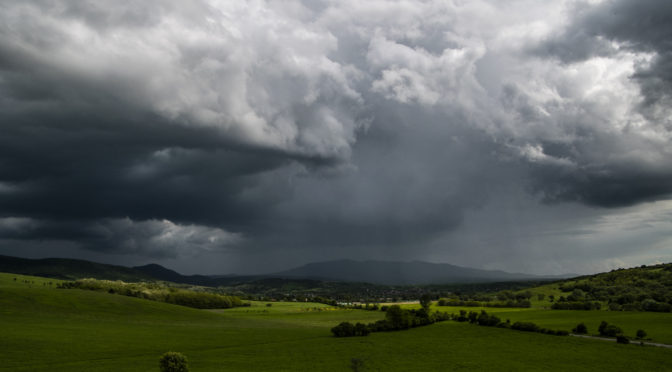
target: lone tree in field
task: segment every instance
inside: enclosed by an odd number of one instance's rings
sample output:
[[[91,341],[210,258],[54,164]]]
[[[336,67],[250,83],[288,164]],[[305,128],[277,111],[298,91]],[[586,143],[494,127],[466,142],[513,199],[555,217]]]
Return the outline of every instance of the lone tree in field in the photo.
[[[431,307],[432,297],[428,294],[424,294],[420,297],[419,301],[422,308],[428,313],[429,313],[430,305]]]
[[[189,372],[187,357],[182,354],[178,352],[165,352],[160,359],[159,363],[161,372]]]
[[[598,329],[599,332],[601,336],[614,337],[615,337],[622,334],[623,333],[620,327],[617,326],[612,324],[608,324],[606,321],[602,321]]]
[[[579,323],[572,331],[573,333],[578,334],[586,334],[588,333],[586,325],[583,323]]]
[[[637,329],[636,335],[637,339],[642,339],[646,338],[647,334],[644,330],[640,329],[638,331]]]

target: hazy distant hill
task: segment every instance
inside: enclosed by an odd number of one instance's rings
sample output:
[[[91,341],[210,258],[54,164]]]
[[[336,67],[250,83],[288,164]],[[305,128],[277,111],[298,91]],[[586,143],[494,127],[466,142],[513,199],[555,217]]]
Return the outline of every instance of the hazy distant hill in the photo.
[[[183,275],[157,264],[150,264],[131,268],[122,266],[98,263],[84,260],[56,258],[36,259],[29,259],[0,255],[0,272],[73,280],[83,278],[91,278],[113,280],[121,280],[129,282],[146,281],[168,281],[176,283],[210,286],[230,285],[251,280],[258,278],[258,276],[222,276],[214,277],[202,275]]]
[[[82,260],[57,258],[35,259],[29,259],[14,257],[0,255],[0,272],[4,272],[62,279],[94,278],[101,279],[132,281],[153,280],[151,276],[135,269],[122,266],[103,264]]]
[[[121,266],[98,263],[82,260],[57,258],[37,259],[27,259],[0,255],[0,272],[5,272],[65,279],[93,278],[114,280],[135,281],[155,280],[206,286],[231,286],[267,278],[312,279],[334,281],[359,282],[389,285],[466,283],[499,282],[529,280],[540,280],[552,278],[531,275],[474,269],[447,264],[436,264],[416,261],[412,262],[362,261],[343,260],[308,264],[297,268],[272,274],[251,276],[230,276],[184,275],[157,264],[151,264],[129,268]]]
[[[224,275],[211,276],[209,275],[183,275],[157,264],[148,264],[148,265],[133,267],[133,269],[141,272],[157,280],[174,282],[175,283],[191,284],[196,285],[217,287],[218,286],[235,284],[252,280],[259,278],[259,276],[246,276]]]
[[[547,277],[470,268],[442,263],[430,263],[417,261],[409,262],[337,260],[333,261],[308,264],[297,268],[273,274],[272,276],[285,277],[295,277],[357,282],[363,282],[392,285],[419,284],[432,284],[505,281],[534,280],[543,279]]]

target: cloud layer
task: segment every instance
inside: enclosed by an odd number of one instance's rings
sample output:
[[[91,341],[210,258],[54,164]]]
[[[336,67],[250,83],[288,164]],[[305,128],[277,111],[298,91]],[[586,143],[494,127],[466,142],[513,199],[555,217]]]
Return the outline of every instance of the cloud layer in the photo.
[[[574,246],[588,251],[590,244],[547,238],[523,247],[498,226],[542,220],[549,231],[556,225],[572,227],[572,215],[586,216],[585,224],[644,205],[660,212],[672,193],[671,51],[670,46],[672,7],[664,1],[512,1],[282,1],[121,1],[113,2],[38,0],[0,4],[0,240],[6,248],[16,243],[48,255],[59,255],[59,243],[72,243],[88,251],[154,259],[190,257],[191,263],[212,261],[208,252],[225,252],[231,260],[212,267],[213,271],[263,271],[330,258],[433,259],[476,266],[521,269],[502,258],[506,252],[543,261],[551,256],[564,264],[548,270],[573,270]],[[490,246],[477,245],[470,237],[475,228],[498,232]],[[625,256],[616,247],[590,257],[597,264]],[[640,257],[654,257],[646,248],[658,245],[633,238],[632,246],[642,241]],[[657,257],[671,259],[672,252],[656,250]],[[598,240],[607,233],[596,229],[590,237]]]

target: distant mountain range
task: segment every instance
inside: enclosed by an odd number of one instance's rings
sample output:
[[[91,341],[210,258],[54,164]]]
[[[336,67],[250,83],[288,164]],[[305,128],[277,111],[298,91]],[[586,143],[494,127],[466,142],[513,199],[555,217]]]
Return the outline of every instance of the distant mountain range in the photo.
[[[259,279],[277,278],[356,282],[391,285],[473,283],[537,280],[566,278],[571,276],[538,276],[477,269],[444,264],[422,262],[366,261],[341,260],[308,264],[289,270],[271,274],[250,276],[204,275],[183,275],[157,264],[131,267],[103,264],[82,260],[57,258],[37,259],[27,259],[0,255],[0,272],[12,273],[66,279],[92,278],[113,280],[136,281],[156,280],[187,284],[207,286],[226,286],[255,281]]]
[[[384,261],[365,261],[340,260],[308,264],[297,268],[272,274],[277,277],[298,278],[309,278],[314,279],[372,283],[376,284],[397,285],[428,284],[513,281],[554,279],[565,278],[571,276],[540,276],[516,273],[512,273],[496,270],[484,270],[458,266],[444,263],[431,263],[418,261],[408,262]]]

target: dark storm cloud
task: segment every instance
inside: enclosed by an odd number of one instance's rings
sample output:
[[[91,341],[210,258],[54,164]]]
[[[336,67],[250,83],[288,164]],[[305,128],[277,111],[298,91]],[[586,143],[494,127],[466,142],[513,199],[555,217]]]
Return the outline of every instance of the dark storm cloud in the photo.
[[[470,213],[513,199],[510,191],[524,189],[546,201],[615,208],[668,198],[672,188],[670,161],[669,83],[668,4],[645,1],[638,7],[625,2],[571,5],[520,0],[506,4],[492,1],[454,2],[322,1],[125,1],[113,2],[38,0],[0,4],[0,239],[7,244],[61,247],[73,242],[90,252],[177,259],[192,255],[204,263],[216,254],[257,272],[312,260],[346,257],[404,259],[418,258],[452,234],[459,234]],[[458,248],[447,245],[441,257],[450,258]],[[568,10],[564,24],[553,15]],[[483,226],[508,216],[495,214]],[[501,242],[485,249],[504,249]]]
[[[643,99],[638,103],[635,111],[647,119],[645,123],[639,118],[630,118],[628,123],[620,128],[606,128],[589,121],[603,118],[577,117],[568,118],[576,123],[576,139],[570,145],[546,141],[545,150],[557,147],[570,149],[556,156],[573,162],[576,167],[553,170],[547,166],[533,169],[535,187],[549,200],[573,200],[592,205],[609,207],[626,206],[645,201],[668,198],[672,192],[672,173],[669,168],[669,153],[666,149],[672,130],[669,119],[672,87],[672,43],[672,3],[658,0],[634,1],[613,0],[593,5],[581,3],[575,4],[570,13],[571,21],[562,31],[546,40],[534,49],[541,56],[553,56],[568,64],[578,64],[596,57],[618,58],[623,54],[634,53],[633,72],[628,76],[639,85]],[[528,106],[520,105],[517,110],[525,115]]]
[[[550,39],[539,48],[537,52],[550,54],[568,63],[585,60],[595,56],[609,56],[622,51],[630,51],[653,53],[652,61],[639,66],[633,77],[637,79],[646,98],[646,104],[653,104],[662,99],[669,99],[664,103],[669,104],[670,92],[672,88],[672,46],[669,42],[672,38],[672,3],[664,0],[646,0],[642,1],[610,0],[595,6],[585,4],[577,6],[573,15],[574,19],[561,34]]]
[[[252,25],[241,23],[229,25],[221,18],[208,30],[208,17],[220,15],[205,2],[121,2],[114,5],[85,2],[38,1],[3,5],[4,25],[0,33],[0,120],[3,124],[0,140],[0,181],[7,187],[0,194],[0,214],[5,217],[28,216],[38,222],[36,228],[8,233],[7,238],[76,240],[91,249],[125,251],[121,242],[139,235],[137,247],[158,254],[147,234],[145,227],[165,218],[188,227],[192,222],[207,226],[223,226],[232,231],[256,234],[255,225],[272,205],[288,197],[287,180],[281,178],[299,162],[305,167],[327,166],[341,162],[356,127],[349,110],[336,107],[357,104],[357,97],[338,76],[340,66],[325,61],[324,69],[314,65],[312,70],[301,74],[295,61],[281,59],[291,55],[308,61],[321,58],[321,50],[331,47],[320,40],[311,41],[310,30],[292,39],[293,28],[277,29],[251,35],[239,45],[239,34]],[[112,229],[121,237],[99,239],[92,231],[109,220],[127,220],[136,228]],[[285,35],[288,49],[277,51],[266,38]],[[244,7],[231,7],[232,13],[249,11]],[[314,41],[325,45],[315,47],[317,54],[310,48]],[[256,65],[266,57],[268,66]],[[292,42],[301,50],[290,51]],[[305,95],[304,103],[293,99]]]

